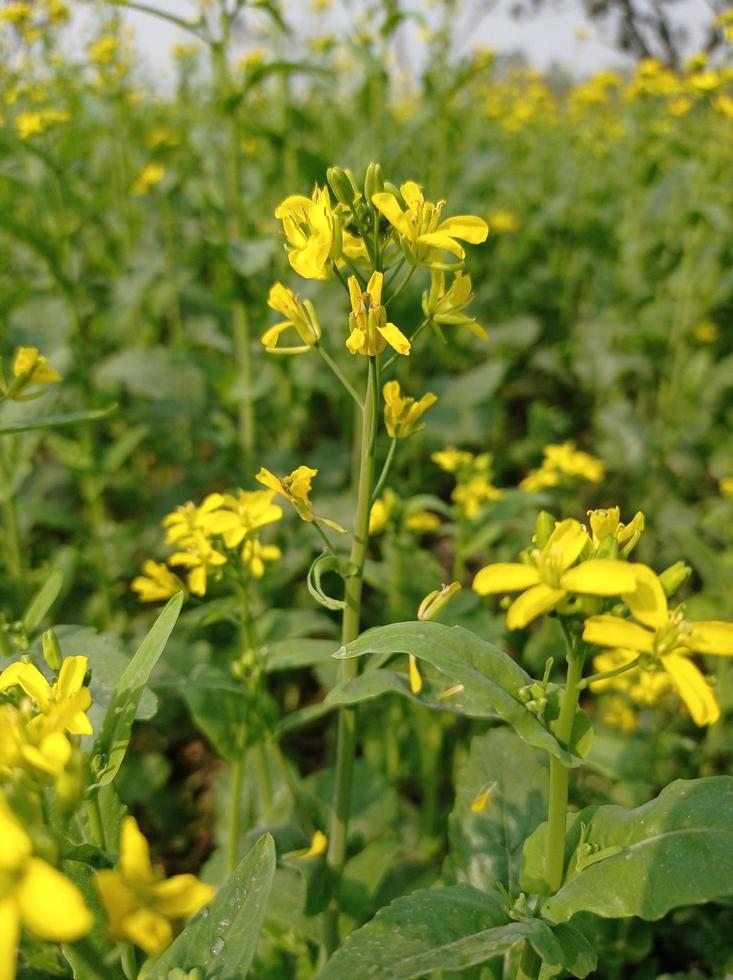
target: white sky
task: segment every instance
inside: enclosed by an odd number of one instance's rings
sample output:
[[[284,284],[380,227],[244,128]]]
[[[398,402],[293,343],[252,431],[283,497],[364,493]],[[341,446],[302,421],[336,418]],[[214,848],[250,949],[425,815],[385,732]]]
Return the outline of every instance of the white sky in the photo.
[[[623,63],[623,59],[600,33],[598,27],[588,23],[583,15],[580,0],[566,0],[562,7],[545,10],[541,15],[519,22],[505,12],[495,11],[487,15],[477,26],[462,18],[461,25],[466,48],[479,44],[490,47],[501,53],[520,51],[535,65],[543,69],[556,62],[581,76],[604,66]],[[125,16],[135,31],[138,47],[153,73],[164,81],[170,62],[170,50],[174,43],[191,40],[191,35],[157,18],[142,13],[126,12]],[[351,12],[347,17],[343,0],[334,0],[331,10],[318,15],[312,13],[311,0],[293,0],[285,5],[290,19],[305,33],[322,34],[327,33],[342,34],[360,0],[345,1]],[[710,20],[710,8],[705,0],[680,0],[675,6],[675,17],[687,26],[693,36],[701,36],[702,26]],[[148,0],[153,5],[183,17],[189,16],[197,8],[188,0]],[[90,15],[87,10],[76,16],[73,39],[79,44],[88,36]],[[413,0],[412,7],[427,12],[431,5],[424,0]],[[585,27],[590,30],[590,38],[580,40],[576,31]]]

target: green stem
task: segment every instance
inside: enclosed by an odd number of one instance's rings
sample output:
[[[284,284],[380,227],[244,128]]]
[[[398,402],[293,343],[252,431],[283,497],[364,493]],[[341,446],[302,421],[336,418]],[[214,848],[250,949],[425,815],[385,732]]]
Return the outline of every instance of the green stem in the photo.
[[[614,677],[633,669],[639,666],[641,657],[637,657],[632,661],[622,666],[612,670],[591,675],[581,680],[578,685],[579,690],[583,690],[589,687],[594,683]]]
[[[569,779],[569,768],[552,755],[550,759],[550,779],[548,809],[548,828],[545,864],[545,877],[552,895],[561,888],[564,872],[566,827]],[[557,739],[562,745],[567,746],[570,740],[578,702],[579,686],[582,675],[584,659],[582,652],[578,652],[577,645],[569,642],[567,657],[568,664],[566,682],[555,732]]]
[[[364,407],[360,398],[356,391],[337,364],[327,351],[318,344],[315,344],[316,349],[324,361],[332,371],[347,391],[359,408],[363,410]]]
[[[247,473],[253,465],[255,434],[254,405],[251,395],[252,383],[251,342],[249,318],[244,303],[240,300],[235,300],[232,309],[232,323],[235,354],[239,376],[242,383],[242,395],[238,408],[238,428],[240,445],[243,457],[243,468]]]
[[[330,540],[324,529],[320,525],[318,518],[315,518],[313,522],[312,521],[314,528],[320,536],[326,547],[328,553],[335,554],[334,549]]]
[[[374,488],[372,495],[372,501],[376,500],[382,490],[387,478],[393,459],[397,443],[397,439],[393,438],[390,445],[382,470]]]
[[[102,848],[106,848],[106,839],[100,806],[97,792],[93,791],[87,800],[87,813],[91,832],[94,842]]]
[[[239,843],[241,823],[241,797],[244,775],[244,759],[240,757],[231,762],[230,776],[231,784],[230,788],[228,841],[227,852],[227,866],[229,874],[233,873],[239,863]]]
[[[20,544],[19,533],[15,503],[12,497],[8,497],[3,504],[3,515],[6,549],[6,556],[8,572],[22,590],[24,577],[22,555]]]
[[[342,623],[342,643],[347,644],[358,637],[360,626],[364,567],[366,556],[374,474],[374,453],[377,423],[377,367],[375,359],[370,357],[368,379],[362,418],[361,460],[359,476],[353,540],[350,557],[356,572],[345,581],[345,606]],[[334,884],[335,899],[325,914],[324,931],[324,945],[327,956],[339,945],[339,887],[345,861],[356,745],[356,715],[353,708],[341,708],[338,714],[334,796],[330,827],[327,861]],[[358,665],[355,659],[348,659],[341,662],[339,669],[339,683],[352,678],[357,675]]]

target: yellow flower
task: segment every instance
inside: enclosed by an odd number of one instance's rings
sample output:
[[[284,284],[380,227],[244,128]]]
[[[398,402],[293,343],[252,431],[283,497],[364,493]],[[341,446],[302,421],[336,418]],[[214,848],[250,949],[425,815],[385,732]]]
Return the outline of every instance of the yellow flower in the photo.
[[[31,18],[32,12],[31,5],[26,2],[11,2],[0,8],[0,22],[5,22],[17,25],[22,25]]]
[[[508,629],[522,629],[539,616],[559,607],[574,593],[596,596],[614,596],[631,591],[636,586],[636,575],[633,567],[624,562],[610,559],[591,559],[571,568],[591,543],[586,531],[574,518],[557,523],[544,548],[530,551],[528,563],[498,563],[486,566],[476,574],[473,584],[473,589],[481,595],[515,592],[523,593],[510,605],[507,616]]]
[[[144,196],[155,186],[162,181],[166,173],[166,168],[162,163],[153,161],[145,165],[136,178],[132,186],[132,193],[136,196]]]
[[[117,869],[97,871],[95,880],[108,920],[108,931],[111,939],[132,942],[151,955],[159,954],[171,941],[173,936],[171,922],[191,916],[212,899],[214,892],[212,887],[201,882],[192,874],[177,875],[167,879],[152,866],[148,845],[134,818],[128,816],[123,819],[120,835],[120,855]]]
[[[155,602],[168,599],[183,589],[183,583],[165,564],[146,559],[142,569],[143,574],[133,579],[131,587],[138,595],[141,602]]]
[[[628,734],[636,730],[638,726],[637,714],[634,711],[622,697],[616,696],[605,699],[602,704],[601,717],[606,724],[619,729],[623,732]]]
[[[383,388],[383,394],[385,402],[385,426],[390,437],[396,439],[405,438],[424,426],[417,427],[417,423],[428,408],[437,402],[437,396],[430,392],[426,393],[419,401],[409,397],[402,397],[399,383],[395,381],[388,381]]]
[[[352,309],[349,315],[349,324],[350,334],[345,344],[351,353],[375,356],[383,352],[388,343],[399,354],[410,355],[411,343],[394,324],[387,322],[386,310],[381,304],[383,281],[383,274],[375,271],[370,278],[366,290],[363,294],[355,276],[349,276],[348,283]]]
[[[19,710],[11,704],[5,704],[0,707],[0,772],[9,775],[15,768],[30,768],[32,776],[37,776],[40,772],[44,776],[59,777],[64,771],[72,756],[72,747],[65,735],[57,731],[49,731],[45,719],[41,716],[41,728],[36,724],[33,731],[29,729],[27,712]]]
[[[244,565],[252,574],[256,578],[261,578],[264,574],[266,561],[276,561],[280,559],[282,554],[280,548],[274,545],[263,545],[256,536],[245,541],[242,550],[242,561]]]
[[[467,451],[462,451],[449,446],[444,450],[435,452],[431,455],[431,459],[442,469],[446,472],[451,473],[456,473],[462,467],[471,463],[475,455]]]
[[[410,689],[412,694],[419,695],[423,688],[423,680],[419,670],[416,657],[412,654],[408,654],[408,669]]]
[[[508,210],[501,209],[492,213],[489,217],[488,224],[492,233],[497,234],[513,232],[519,228],[520,224],[520,219],[515,213]]]
[[[431,269],[431,283],[430,290],[423,293],[422,308],[426,317],[439,326],[465,326],[482,340],[488,340],[488,333],[475,319],[462,312],[473,298],[471,277],[459,272],[455,273],[450,287],[446,290],[446,277],[442,270]]]
[[[309,351],[321,339],[321,328],[315,308],[310,300],[300,301],[290,289],[277,282],[271,287],[268,299],[268,306],[286,317],[285,321],[271,327],[261,336],[261,342],[269,353],[288,354],[297,354]],[[278,341],[281,334],[291,328],[295,329],[302,342],[302,345],[279,348]]]
[[[687,707],[695,723],[700,726],[712,724],[720,717],[720,709],[715,696],[701,672],[690,659],[692,653],[733,656],[733,623],[718,621],[691,623],[685,622],[681,609],[669,610],[663,586],[653,571],[645,566],[629,566],[636,571],[636,588],[624,591],[622,596],[630,610],[633,621],[613,615],[591,616],[585,622],[583,638],[586,642],[619,650],[632,661],[639,655],[641,668],[663,669]]]
[[[19,347],[16,351],[13,359],[12,368],[13,380],[9,385],[5,385],[0,375],[0,381],[4,390],[5,397],[20,401],[32,399],[38,396],[41,392],[26,393],[28,388],[37,385],[51,384],[62,380],[61,376],[56,370],[52,368],[45,356],[41,355],[36,347]]]
[[[627,557],[638,541],[645,525],[643,513],[639,510],[627,526],[620,521],[620,509],[616,506],[608,509],[599,509],[587,512],[592,534],[592,541],[595,551],[610,537],[620,546],[623,557]]]
[[[266,491],[245,491],[240,489],[236,494],[223,494],[221,508],[211,513],[206,522],[207,533],[221,536],[227,548],[234,548],[259,529],[282,518],[283,514],[282,508],[272,502],[275,491],[271,489]]]
[[[10,664],[0,675],[0,692],[18,685],[43,713],[29,723],[29,729],[59,729],[74,735],[85,735],[92,734],[93,729],[85,713],[91,705],[91,695],[88,688],[82,685],[89,665],[86,656],[72,656],[64,659],[57,679],[52,686],[34,664],[18,662]]]
[[[55,943],[76,941],[89,932],[93,924],[93,916],[86,906],[80,890],[64,875],[45,861],[33,855],[33,846],[30,838],[11,812],[4,797],[0,793],[0,980],[11,980],[15,977],[17,948],[19,944],[21,925],[26,927],[38,938]]]
[[[577,450],[574,441],[568,441],[562,444],[547,445],[544,450],[544,459],[540,468],[529,473],[519,484],[520,489],[526,492],[533,492],[545,488],[559,485],[564,478],[574,480],[586,480],[590,482],[600,482],[605,474],[605,464],[600,460],[583,451]]]
[[[381,533],[387,525],[398,501],[398,498],[395,492],[387,487],[382,497],[376,499],[372,505],[370,513],[369,526],[369,535],[375,535]]]
[[[300,195],[289,196],[276,208],[275,217],[282,222],[288,248],[288,259],[293,270],[304,278],[322,280],[328,278],[334,260],[339,257],[340,245],[327,188],[318,189],[317,185],[311,198]]]
[[[465,516],[470,520],[475,519],[485,503],[493,502],[502,498],[504,492],[495,486],[486,476],[476,475],[464,481],[459,482],[452,492],[451,498],[459,507]]]
[[[617,690],[628,696],[634,703],[643,706],[657,705],[672,689],[671,680],[661,667],[653,669],[655,665],[650,664],[646,670],[630,670],[611,677],[595,681],[590,685],[593,692],[602,692],[606,690]],[[594,673],[606,673],[628,666],[636,660],[638,655],[632,651],[616,649],[607,651],[594,657],[593,662]]]
[[[16,131],[20,139],[27,139],[32,136],[42,134],[53,125],[69,121],[70,115],[66,111],[49,107],[41,109],[20,112],[15,121]]]
[[[411,180],[401,185],[400,192],[407,209],[403,211],[396,197],[388,192],[380,192],[372,195],[372,202],[398,233],[406,256],[413,264],[437,267],[445,267],[439,254],[445,250],[463,261],[465,253],[459,241],[477,244],[484,242],[488,234],[488,226],[484,220],[476,216],[462,215],[452,217],[440,222],[440,215],[445,204],[443,200],[436,204],[426,201],[419,186]]]
[[[184,544],[189,540],[194,540],[197,534],[207,534],[214,514],[221,508],[224,502],[224,496],[219,493],[213,493],[206,496],[199,507],[190,502],[178,507],[175,511],[163,518],[162,525],[166,530],[165,540],[167,544]]]
[[[190,590],[194,595],[205,596],[209,574],[217,572],[227,561],[226,556],[217,551],[202,531],[198,531],[192,536],[186,538],[181,542],[185,550],[177,552],[170,557],[169,561],[170,565],[179,565],[188,569],[187,583]]]
[[[104,35],[88,46],[87,53],[90,60],[96,64],[101,65],[105,65],[111,63],[114,59],[120,47],[120,42],[118,38],[112,35]]]
[[[308,522],[317,521],[340,532],[345,534],[345,529],[335,522],[315,515],[309,497],[312,479],[317,475],[318,471],[306,466],[299,466],[287,476],[279,478],[266,468],[262,467],[256,476],[256,480],[276,493],[284,497],[294,508],[301,519]]]
[[[727,497],[733,497],[733,477],[728,476],[720,479],[719,484],[719,489],[722,494]]]
[[[405,516],[404,529],[416,534],[425,534],[433,532],[439,529],[442,524],[438,515],[426,510],[418,510]]]

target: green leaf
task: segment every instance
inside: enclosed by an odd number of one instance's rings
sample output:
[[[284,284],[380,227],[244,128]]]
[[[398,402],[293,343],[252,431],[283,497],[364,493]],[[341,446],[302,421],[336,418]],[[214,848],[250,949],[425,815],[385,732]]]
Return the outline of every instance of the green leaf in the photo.
[[[217,894],[206,915],[199,913],[148,971],[144,971],[145,980],[167,980],[169,972],[177,967],[187,971],[198,967],[209,977],[221,980],[244,980],[254,957],[266,911],[276,866],[275,845],[270,834],[263,834]]]
[[[507,729],[495,729],[472,740],[467,764],[457,775],[455,807],[447,820],[450,848],[444,871],[457,881],[468,883],[487,890],[500,882],[515,897],[519,890],[519,873],[524,840],[547,818],[547,770],[546,757],[520,740],[515,733]],[[481,812],[474,812],[471,805],[488,789],[489,795],[488,803]]]
[[[84,422],[96,421],[107,417],[116,410],[118,405],[114,404],[104,409],[36,417],[31,419],[0,424],[0,436],[34,430],[52,428]]]
[[[231,761],[240,757],[245,748],[247,721],[250,703],[245,687],[229,673],[209,664],[201,664],[195,667],[187,683],[182,685],[181,693],[197,726],[214,745],[218,752],[225,758]]]
[[[566,837],[567,877],[559,892],[545,901],[541,913],[552,922],[565,922],[580,910],[611,918],[635,916],[649,920],[659,919],[674,907],[703,903],[733,894],[733,777],[717,776],[693,780],[677,780],[664,789],[657,798],[639,808],[628,810],[618,806],[588,807],[578,815]]]
[[[96,770],[97,786],[104,785],[113,780],[122,762],[130,740],[132,725],[146,684],[163,651],[178,617],[183,600],[183,594],[178,592],[167,604],[118,680],[100,734],[95,743],[92,753],[92,760]]]
[[[307,578],[307,586],[310,593],[322,606],[333,611],[339,611],[345,608],[344,600],[331,598],[323,589],[321,582],[323,575],[329,572],[336,573],[344,580],[354,574],[356,570],[354,565],[343,557],[326,553],[322,553],[311,563]]]
[[[526,706],[519,698],[519,690],[531,682],[530,676],[503,651],[461,627],[449,627],[439,623],[414,621],[399,623],[369,630],[355,641],[340,649],[336,655],[340,659],[370,654],[409,653],[431,664],[446,677],[451,689],[461,685],[451,703],[465,707],[469,702],[481,706],[475,717],[493,717],[495,713],[512,726],[520,737],[530,745],[543,749],[570,766],[578,766],[582,760],[562,746],[555,737]]]
[[[385,980],[410,980],[424,977],[437,971],[463,971],[504,953],[520,942],[529,941],[545,964],[556,970],[568,969],[579,960],[577,948],[568,942],[568,956],[554,937],[552,929],[542,920],[509,921],[504,899],[495,893],[485,893],[464,884],[446,888],[420,891],[399,899],[380,911],[370,923],[352,933],[319,974],[316,980]]]
[[[302,668],[329,662],[334,652],[336,645],[332,640],[301,638],[288,639],[269,644],[262,648],[262,653],[265,660],[265,668],[267,672],[275,672]]]
[[[63,586],[64,577],[60,569],[53,569],[41,588],[31,601],[23,617],[23,626],[26,634],[31,635],[36,631],[43,619],[55,602]]]

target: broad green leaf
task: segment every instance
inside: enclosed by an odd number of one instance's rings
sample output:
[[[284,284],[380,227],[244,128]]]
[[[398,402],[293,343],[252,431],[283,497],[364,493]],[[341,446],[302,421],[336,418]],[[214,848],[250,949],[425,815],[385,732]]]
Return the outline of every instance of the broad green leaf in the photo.
[[[409,653],[429,663],[446,676],[446,689],[457,691],[451,704],[465,705],[464,697],[487,707],[478,717],[491,717],[495,713],[514,728],[519,736],[530,745],[543,749],[570,766],[581,765],[581,759],[561,745],[556,738],[525,705],[520,699],[519,690],[531,682],[529,675],[503,651],[461,627],[449,627],[439,623],[414,621],[399,623],[369,630],[355,641],[340,649],[336,656],[343,659],[368,654]]]
[[[167,980],[169,972],[177,967],[187,971],[199,967],[207,977],[219,980],[244,980],[254,957],[266,911],[276,866],[275,844],[270,834],[264,834],[258,840],[217,894],[209,909],[197,915],[150,969],[142,974],[146,980]]]
[[[117,405],[112,405],[105,409],[85,411],[70,413],[62,413],[0,424],[0,436],[35,430],[53,428],[85,422],[96,421],[107,417],[116,410]]]
[[[247,720],[250,704],[244,684],[239,682],[229,673],[209,664],[199,664],[192,672],[188,682],[181,685],[181,694],[187,704],[196,725],[214,745],[218,752],[229,761],[241,757],[247,741]]]
[[[514,897],[519,891],[519,872],[524,841],[547,817],[547,770],[546,757],[526,744],[509,729],[495,729],[472,740],[468,759],[464,768],[457,773],[455,807],[447,820],[450,848],[444,871],[456,881],[468,883],[487,890],[500,882]],[[489,793],[484,809],[479,809],[483,793]]]
[[[28,636],[36,631],[43,619],[55,602],[63,586],[64,577],[62,572],[58,569],[53,569],[43,585],[31,601],[23,617],[23,626]]]
[[[379,911],[373,920],[352,934],[318,975],[316,980],[385,980],[412,980],[430,975],[437,971],[463,971],[503,954],[520,942],[529,941],[544,963],[557,971],[580,966],[579,976],[587,975],[586,964],[578,954],[576,946],[569,943],[567,957],[548,924],[539,919],[510,921],[504,900],[496,893],[485,893],[464,884],[444,888],[414,892]]]
[[[292,638],[266,645],[262,650],[262,654],[265,660],[265,668],[268,673],[301,668],[329,662],[337,645],[333,640],[329,640],[306,638]]]
[[[132,725],[146,684],[163,651],[175,624],[183,601],[183,594],[178,592],[167,604],[118,680],[107,712],[101,732],[94,745],[91,758],[96,770],[97,785],[104,785],[112,781],[122,762],[130,740]]]
[[[675,907],[702,903],[733,895],[733,777],[718,776],[692,780],[677,780],[665,788],[656,799],[631,811],[617,806],[588,807],[579,814],[566,837],[567,877],[559,892],[545,901],[541,913],[552,922],[565,922],[577,912],[586,911],[609,918],[636,916],[649,920],[659,919]]]

